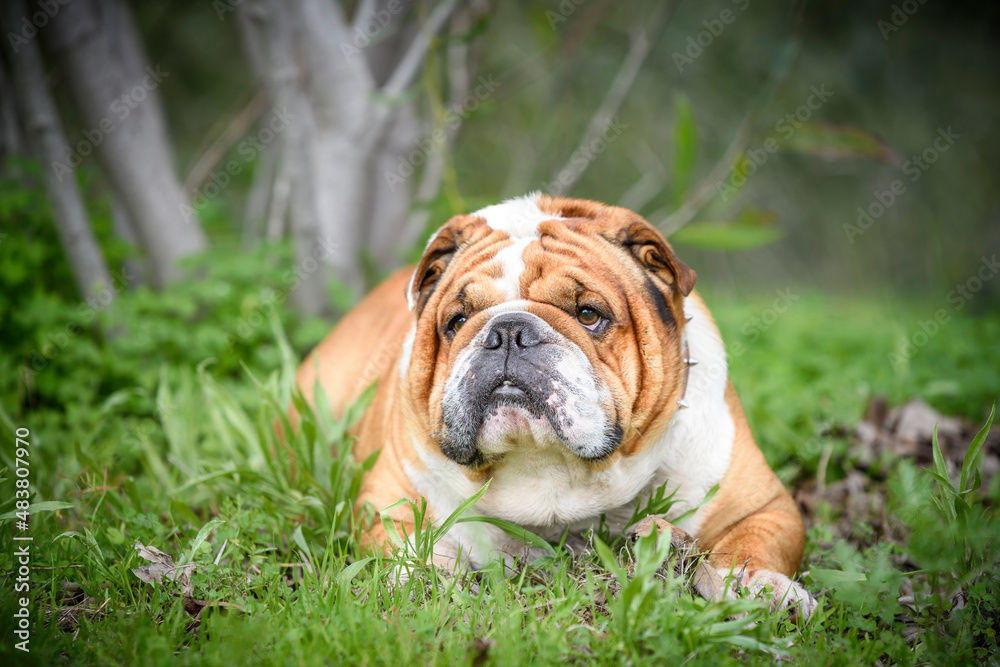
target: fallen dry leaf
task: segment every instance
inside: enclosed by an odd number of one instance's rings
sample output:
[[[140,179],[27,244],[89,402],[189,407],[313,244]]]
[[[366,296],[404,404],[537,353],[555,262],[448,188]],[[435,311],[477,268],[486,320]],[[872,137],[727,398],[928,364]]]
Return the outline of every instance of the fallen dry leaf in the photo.
[[[950,471],[956,472],[960,469],[969,444],[983,424],[941,414],[920,399],[913,399],[901,407],[889,408],[884,397],[878,396],[870,402],[863,418],[854,431],[852,453],[858,457],[858,465],[863,469],[869,468],[885,452],[897,457],[911,457],[920,465],[927,467],[933,462],[932,441],[935,425],[941,450]],[[1000,431],[992,431],[984,444],[981,464],[982,488],[987,490],[994,476],[1000,469]]]
[[[146,583],[155,584],[165,578],[180,583],[183,604],[186,611],[198,620],[203,610],[207,608],[230,609],[241,612],[245,612],[245,608],[239,604],[222,601],[210,601],[195,599],[193,585],[190,578],[197,566],[194,562],[177,567],[171,556],[154,547],[144,545],[137,541],[135,547],[141,557],[152,564],[132,569],[133,574]]]
[[[154,547],[144,545],[137,541],[135,547],[140,557],[152,563],[151,565],[142,566],[130,570],[141,580],[150,584],[157,584],[164,578],[181,583],[182,594],[185,600],[193,597],[194,592],[190,577],[197,566],[193,563],[189,563],[182,566],[176,566],[171,556]]]

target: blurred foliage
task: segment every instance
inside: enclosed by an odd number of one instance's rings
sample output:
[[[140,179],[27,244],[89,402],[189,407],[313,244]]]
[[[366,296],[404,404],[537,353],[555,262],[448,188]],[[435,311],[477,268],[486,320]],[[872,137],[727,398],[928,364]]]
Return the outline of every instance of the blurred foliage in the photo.
[[[301,407],[307,424],[289,445],[301,467],[293,474],[270,428],[287,404],[294,364],[333,323],[303,319],[289,306],[296,280],[288,244],[240,245],[242,206],[253,168],[198,212],[214,244],[211,251],[190,261],[185,279],[157,294],[133,274],[134,251],[115,238],[106,194],[90,169],[76,171],[97,236],[117,282],[114,304],[79,299],[55,233],[36,164],[12,162],[0,174],[0,423],[31,425],[36,502],[66,498],[75,506],[35,516],[46,574],[39,599],[58,606],[62,577],[71,577],[116,613],[80,622],[73,635],[36,622],[39,656],[88,662],[327,662],[330,655],[366,655],[390,664],[589,661],[619,664],[623,652],[638,662],[771,663],[777,655],[854,663],[986,662],[997,650],[997,488],[972,496],[961,519],[943,506],[974,484],[973,464],[957,485],[903,460],[888,469],[888,511],[903,521],[903,541],[857,549],[843,539],[816,539],[831,530],[832,517],[818,516],[807,546],[811,590],[825,589],[824,610],[804,629],[748,604],[757,628],[736,625],[671,582],[651,581],[662,560],[654,544],[576,559],[562,552],[511,577],[489,568],[463,584],[402,556],[366,561],[349,533],[360,463],[349,461],[344,424]],[[732,168],[753,171],[726,202],[717,200],[672,239],[692,267],[728,345],[731,374],[764,454],[786,483],[844,478],[854,461],[840,426],[856,424],[870,398],[884,393],[893,405],[919,395],[941,411],[980,420],[1000,392],[998,281],[989,281],[962,309],[952,309],[948,290],[974,273],[982,255],[1000,246],[995,186],[998,174],[996,47],[997,5],[926,3],[888,40],[877,29],[891,7],[854,0],[845,6],[811,3],[803,18],[804,44],[789,79],[759,115],[759,131]],[[482,50],[478,71],[501,82],[496,95],[465,115],[442,193],[414,207],[430,213],[420,242],[403,259],[416,260],[428,236],[449,216],[543,187],[568,160],[628,49],[628,33],[653,5],[594,0],[584,3],[501,3],[465,37]],[[662,179],[639,211],[651,218],[674,211],[720,159],[788,42],[787,3],[747,3],[746,11],[682,71],[672,56],[733,2],[680,3],[618,114],[628,128],[597,157],[570,194],[616,203],[646,176]],[[219,18],[211,3],[157,1],[134,4],[151,59],[172,73],[161,88],[181,166],[192,163],[218,123],[254,91],[231,13]],[[170,589],[144,587],[132,575],[135,539],[186,555],[201,567],[200,597],[241,604],[247,614],[207,614],[199,633]],[[939,128],[952,126],[962,137],[862,238],[847,239],[843,226],[905,173],[900,164],[927,149]],[[925,585],[915,591],[920,642],[907,643],[898,618],[903,580],[918,573]],[[834,95],[788,138],[778,127],[822,83]],[[447,92],[441,39],[424,80],[440,82],[423,111],[439,119]],[[915,334],[944,307],[951,320],[914,351]],[[612,573],[627,579],[630,568],[651,575],[625,585],[626,596],[613,600]],[[13,600],[2,598],[0,618],[11,619]],[[956,589],[964,595],[964,608],[951,610]],[[9,531],[3,530],[0,551],[10,554]],[[368,263],[373,283],[387,269]],[[611,609],[593,604],[600,592]]]
[[[562,662],[586,656],[588,664],[620,664],[623,654],[635,662],[702,664],[771,664],[778,657],[807,662],[822,654],[845,664],[866,664],[878,659],[899,664],[984,661],[995,651],[997,497],[961,494],[977,471],[975,448],[956,488],[903,461],[893,468],[888,501],[907,531],[903,541],[857,550],[841,538],[825,551],[811,537],[806,557],[816,566],[805,577],[813,592],[822,589],[821,606],[809,623],[796,625],[752,598],[711,603],[691,593],[685,579],[660,566],[671,556],[667,541],[649,537],[611,549],[598,539],[594,550],[575,554],[559,545],[547,547],[546,556],[511,570],[496,562],[476,572],[445,573],[426,562],[446,524],[473,517],[454,515],[415,534],[413,545],[384,555],[363,553],[353,533],[356,523],[350,512],[366,462],[352,460],[347,428],[364,407],[356,404],[341,421],[296,399],[302,423],[294,438],[278,439],[273,426],[284,421],[298,359],[285,341],[276,317],[260,342],[277,348],[276,370],[231,382],[211,364],[173,366],[162,374],[154,391],[153,423],[124,434],[116,430],[129,408],[118,392],[103,403],[93,438],[52,438],[48,425],[32,426],[31,447],[58,463],[57,475],[34,471],[38,496],[69,498],[68,509],[32,514],[32,535],[45,546],[32,563],[56,574],[36,576],[38,609],[65,606],[64,578],[106,607],[106,615],[64,615],[60,625],[35,619],[32,652],[48,661],[61,654],[94,663],[177,664],[232,664],[233,660],[288,664],[327,664],[332,658],[388,664]],[[818,418],[863,399],[850,384],[825,383],[810,391],[769,396],[770,385],[750,381],[744,366],[736,381],[754,422],[764,405],[780,401],[790,412]],[[193,618],[169,582],[151,587],[134,576],[136,540],[199,566],[192,578],[197,601],[228,606]],[[850,324],[818,331],[811,343],[825,337],[850,378],[873,360],[853,354]],[[123,448],[136,441],[137,470],[99,460],[101,439]],[[772,372],[788,381],[805,371],[766,345],[749,356],[771,359]],[[771,439],[773,424],[760,428],[770,460],[796,457],[795,444]],[[767,332],[772,339],[781,327],[798,332],[814,313],[808,306],[791,310]],[[913,604],[922,611],[905,621],[898,598],[904,579],[918,577]],[[12,586],[10,530],[0,530],[0,582]],[[964,522],[937,504],[960,494],[968,507]],[[717,310],[732,323],[742,321],[738,306],[723,302]],[[11,450],[0,450],[0,480],[9,474]],[[0,618],[11,618],[14,602],[10,595],[0,600]],[[808,427],[791,419],[798,442],[808,436]],[[957,611],[950,600],[959,593],[967,602]],[[0,413],[0,432],[14,425]],[[863,313],[848,316],[858,328]],[[421,527],[424,508],[414,506]]]
[[[0,189],[0,206],[25,234],[9,234],[0,245],[6,327],[0,333],[0,432],[28,423],[34,450],[32,532],[44,547],[36,563],[57,573],[38,588],[38,609],[61,603],[63,577],[108,606],[109,614],[68,622],[75,635],[35,621],[38,656],[68,655],[92,662],[174,662],[178,651],[193,664],[231,664],[251,644],[255,655],[285,656],[296,664],[322,663],[332,656],[378,656],[387,663],[466,661],[481,651],[494,663],[511,660],[562,661],[583,655],[597,664],[619,664],[624,652],[634,660],[715,664],[771,663],[777,655],[805,661],[820,653],[848,662],[984,659],[995,646],[997,495],[967,497],[966,521],[935,514],[946,487],[905,460],[889,469],[891,508],[907,531],[904,541],[857,548],[843,538],[817,539],[833,522],[820,516],[807,544],[810,590],[827,589],[814,621],[800,628],[751,599],[713,605],[690,593],[681,578],[654,576],[667,552],[651,541],[578,555],[550,545],[549,555],[510,574],[495,564],[467,579],[447,576],[405,550],[375,557],[362,553],[353,532],[359,521],[378,521],[377,516],[351,513],[361,474],[370,463],[351,459],[346,429],[362,405],[340,422],[297,401],[303,422],[292,440],[278,440],[273,425],[283,422],[298,358],[329,329],[330,322],[300,320],[289,302],[295,280],[287,244],[243,248],[221,245],[189,262],[187,278],[159,294],[130,279],[107,307],[81,306],[29,164],[23,180]],[[893,404],[918,394],[943,410],[978,418],[1000,391],[1000,378],[982,358],[994,353],[1000,318],[960,313],[899,365],[891,356],[941,304],[932,299],[900,300],[888,311],[874,300],[787,289],[738,299],[710,286],[705,292],[729,348],[731,374],[765,455],[787,484],[816,477],[824,450],[830,451],[826,480],[839,480],[852,465],[848,444],[834,426],[855,423],[871,396],[884,393]],[[138,540],[197,564],[196,597],[214,604],[239,605],[240,612],[203,614],[197,626],[169,586],[149,587],[129,571],[139,564],[133,545]],[[905,639],[899,597],[904,581],[917,575],[923,584],[915,590],[917,650]],[[130,255],[109,235],[107,217],[95,223],[113,270],[125,276]],[[444,527],[438,523],[414,542],[426,556]],[[0,480],[9,478],[11,451],[0,451]],[[370,632],[392,618],[393,642]],[[10,554],[9,530],[2,530],[0,552]],[[11,600],[0,601],[2,618],[11,618]],[[428,206],[443,210],[452,204],[443,196]],[[34,274],[42,287],[23,295]],[[0,516],[12,509],[9,496],[0,503]],[[966,602],[959,611],[952,607],[956,593]]]
[[[12,417],[22,422],[30,414],[35,430],[53,443],[85,439],[95,448],[89,455],[105,464],[113,461],[124,470],[136,470],[135,448],[119,446],[121,434],[133,431],[153,414],[153,393],[163,374],[174,377],[210,358],[220,379],[242,379],[242,366],[265,371],[278,365],[279,355],[269,331],[268,318],[276,317],[291,331],[299,353],[314,344],[329,330],[329,322],[304,319],[287,303],[296,283],[290,249],[286,243],[263,244],[251,249],[218,243],[207,252],[188,261],[185,278],[158,293],[139,281],[128,265],[131,251],[111,234],[109,213],[102,193],[87,186],[88,172],[83,170],[82,181],[97,234],[113,276],[112,290],[80,301],[68,264],[57,240],[44,194],[37,178],[37,166],[22,163],[5,172],[19,175],[0,180],[0,203],[6,235],[0,243],[0,342],[0,403]],[[117,421],[101,421],[112,406]],[[96,438],[95,428],[111,429]]]
[[[781,236],[781,232],[774,223],[776,217],[773,212],[760,211],[747,207],[733,219],[726,221],[700,221],[689,224],[671,236],[672,241],[685,246],[715,250],[732,251],[753,249],[777,241]]]

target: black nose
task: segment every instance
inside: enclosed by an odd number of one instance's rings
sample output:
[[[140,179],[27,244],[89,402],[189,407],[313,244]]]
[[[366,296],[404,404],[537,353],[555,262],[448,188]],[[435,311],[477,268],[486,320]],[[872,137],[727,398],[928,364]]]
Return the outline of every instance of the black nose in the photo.
[[[526,313],[510,313],[496,316],[490,323],[483,346],[490,350],[505,349],[509,350],[513,347],[521,349],[533,347],[545,342],[544,337],[536,323],[538,319],[534,316]]]

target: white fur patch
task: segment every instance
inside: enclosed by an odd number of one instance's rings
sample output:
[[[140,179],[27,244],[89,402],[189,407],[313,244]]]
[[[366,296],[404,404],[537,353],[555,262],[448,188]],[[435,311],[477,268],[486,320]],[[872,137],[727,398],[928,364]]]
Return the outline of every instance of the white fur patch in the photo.
[[[401,379],[405,377],[410,365],[415,340],[416,330],[417,330],[416,323],[413,323],[408,334],[403,343],[401,356],[399,360],[398,368],[399,374]]]
[[[675,498],[679,500],[670,513],[673,518],[700,504],[710,489],[721,480],[729,466],[736,429],[724,397],[729,377],[725,349],[719,333],[697,297],[686,297],[684,303],[685,315],[692,318],[685,327],[690,357],[699,362],[690,369],[684,400],[690,407],[678,410],[665,433],[652,448],[663,453],[653,486],[669,480],[668,491],[678,489]],[[696,535],[704,519],[703,507],[693,517],[677,525]]]
[[[539,193],[533,192],[517,198],[509,199],[501,203],[488,206],[473,213],[471,215],[484,218],[492,229],[504,231],[514,240],[528,238],[538,238],[538,225],[543,222],[555,219],[564,219],[560,216],[545,213],[538,206]]]
[[[494,281],[495,287],[509,300],[520,299],[520,277],[526,267],[523,257],[524,249],[538,237],[523,237],[517,239],[510,245],[497,252],[496,258],[501,264],[501,277]]]
[[[506,232],[515,243],[500,251],[497,256],[501,264],[502,271],[501,278],[497,279],[496,286],[509,299],[520,298],[520,276],[524,269],[523,253],[528,244],[540,237],[537,228],[540,223],[555,219],[565,219],[561,216],[545,213],[538,206],[539,192],[533,192],[520,197],[509,199],[503,202],[485,207],[470,214],[485,219],[490,228]],[[412,311],[416,304],[412,295],[415,272],[410,280],[407,290],[408,307]],[[438,235],[436,231],[430,238],[425,248],[430,246]]]
[[[485,219],[490,228],[506,232],[513,241],[512,245],[506,247],[496,255],[501,265],[501,277],[494,282],[497,289],[509,299],[520,299],[520,277],[525,268],[523,257],[524,250],[532,242],[540,238],[538,231],[538,225],[543,222],[555,219],[564,219],[560,216],[544,213],[538,206],[538,192],[486,207],[471,214]]]

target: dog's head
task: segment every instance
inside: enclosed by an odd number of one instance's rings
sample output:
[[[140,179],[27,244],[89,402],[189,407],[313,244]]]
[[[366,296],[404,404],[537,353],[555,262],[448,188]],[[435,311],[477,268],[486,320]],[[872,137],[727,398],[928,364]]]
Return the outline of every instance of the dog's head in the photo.
[[[416,321],[401,363],[403,390],[428,441],[448,458],[473,470],[487,469],[512,451],[558,447],[598,467],[642,450],[671,418],[684,389],[685,363],[682,351],[683,299],[693,288],[696,274],[676,257],[668,243],[657,230],[632,211],[585,200],[533,195],[452,218],[433,236],[412,278],[407,296]]]

